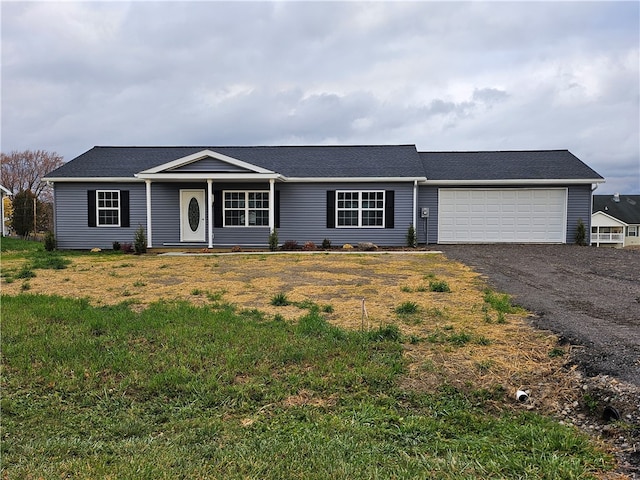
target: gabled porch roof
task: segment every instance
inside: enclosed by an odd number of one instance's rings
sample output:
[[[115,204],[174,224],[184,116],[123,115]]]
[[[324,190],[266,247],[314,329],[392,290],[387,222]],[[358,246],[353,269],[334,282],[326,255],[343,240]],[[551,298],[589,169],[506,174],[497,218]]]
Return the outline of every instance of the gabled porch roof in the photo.
[[[592,214],[591,223],[591,227],[623,227],[628,226],[628,224],[602,211],[599,211]]]

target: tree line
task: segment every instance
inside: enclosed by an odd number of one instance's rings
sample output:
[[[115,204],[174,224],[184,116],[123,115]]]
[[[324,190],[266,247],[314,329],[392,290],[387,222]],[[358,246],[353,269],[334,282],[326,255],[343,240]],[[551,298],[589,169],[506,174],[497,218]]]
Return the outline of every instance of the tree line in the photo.
[[[0,184],[13,194],[10,207],[9,224],[16,234],[26,238],[32,233],[43,231],[49,231],[53,229],[53,188],[41,179],[64,163],[63,157],[54,152],[50,152],[42,150],[26,150],[24,151],[13,151],[7,154],[0,152]]]

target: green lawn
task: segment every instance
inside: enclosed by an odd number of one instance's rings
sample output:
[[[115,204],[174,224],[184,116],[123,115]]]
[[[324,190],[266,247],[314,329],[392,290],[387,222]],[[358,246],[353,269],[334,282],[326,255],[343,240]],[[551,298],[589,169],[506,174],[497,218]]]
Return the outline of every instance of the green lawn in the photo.
[[[447,386],[431,393],[416,393],[399,387],[405,370],[402,335],[392,326],[368,332],[345,331],[329,325],[313,304],[296,323],[267,318],[258,311],[238,311],[221,297],[204,306],[159,302],[138,313],[124,304],[112,307],[93,307],[86,301],[24,293],[16,296],[2,296],[2,426],[2,478],[149,478],[299,479],[422,478],[465,479],[487,478],[584,479],[612,468],[612,460],[576,431],[533,413],[497,413],[484,404],[492,397],[463,393]]]

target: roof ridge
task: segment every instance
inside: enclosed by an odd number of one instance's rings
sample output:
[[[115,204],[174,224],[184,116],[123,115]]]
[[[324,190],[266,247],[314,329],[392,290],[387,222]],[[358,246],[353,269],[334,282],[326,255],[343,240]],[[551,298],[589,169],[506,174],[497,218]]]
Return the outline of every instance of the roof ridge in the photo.
[[[96,145],[92,148],[103,148],[116,149],[133,148],[162,149],[185,148],[200,148],[204,149],[219,148],[244,148],[248,149],[253,148],[370,148],[393,147],[416,147],[415,144],[348,144],[344,145],[332,144],[328,145],[319,144],[315,145],[163,145],[115,145],[111,146],[105,145]]]

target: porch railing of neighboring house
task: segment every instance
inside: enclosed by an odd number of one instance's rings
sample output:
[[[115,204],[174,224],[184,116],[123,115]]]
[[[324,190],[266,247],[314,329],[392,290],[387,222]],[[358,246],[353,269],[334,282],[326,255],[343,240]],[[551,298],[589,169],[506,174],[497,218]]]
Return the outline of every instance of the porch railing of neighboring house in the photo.
[[[593,243],[597,242],[602,243],[623,243],[624,239],[624,233],[591,233],[591,242]]]

